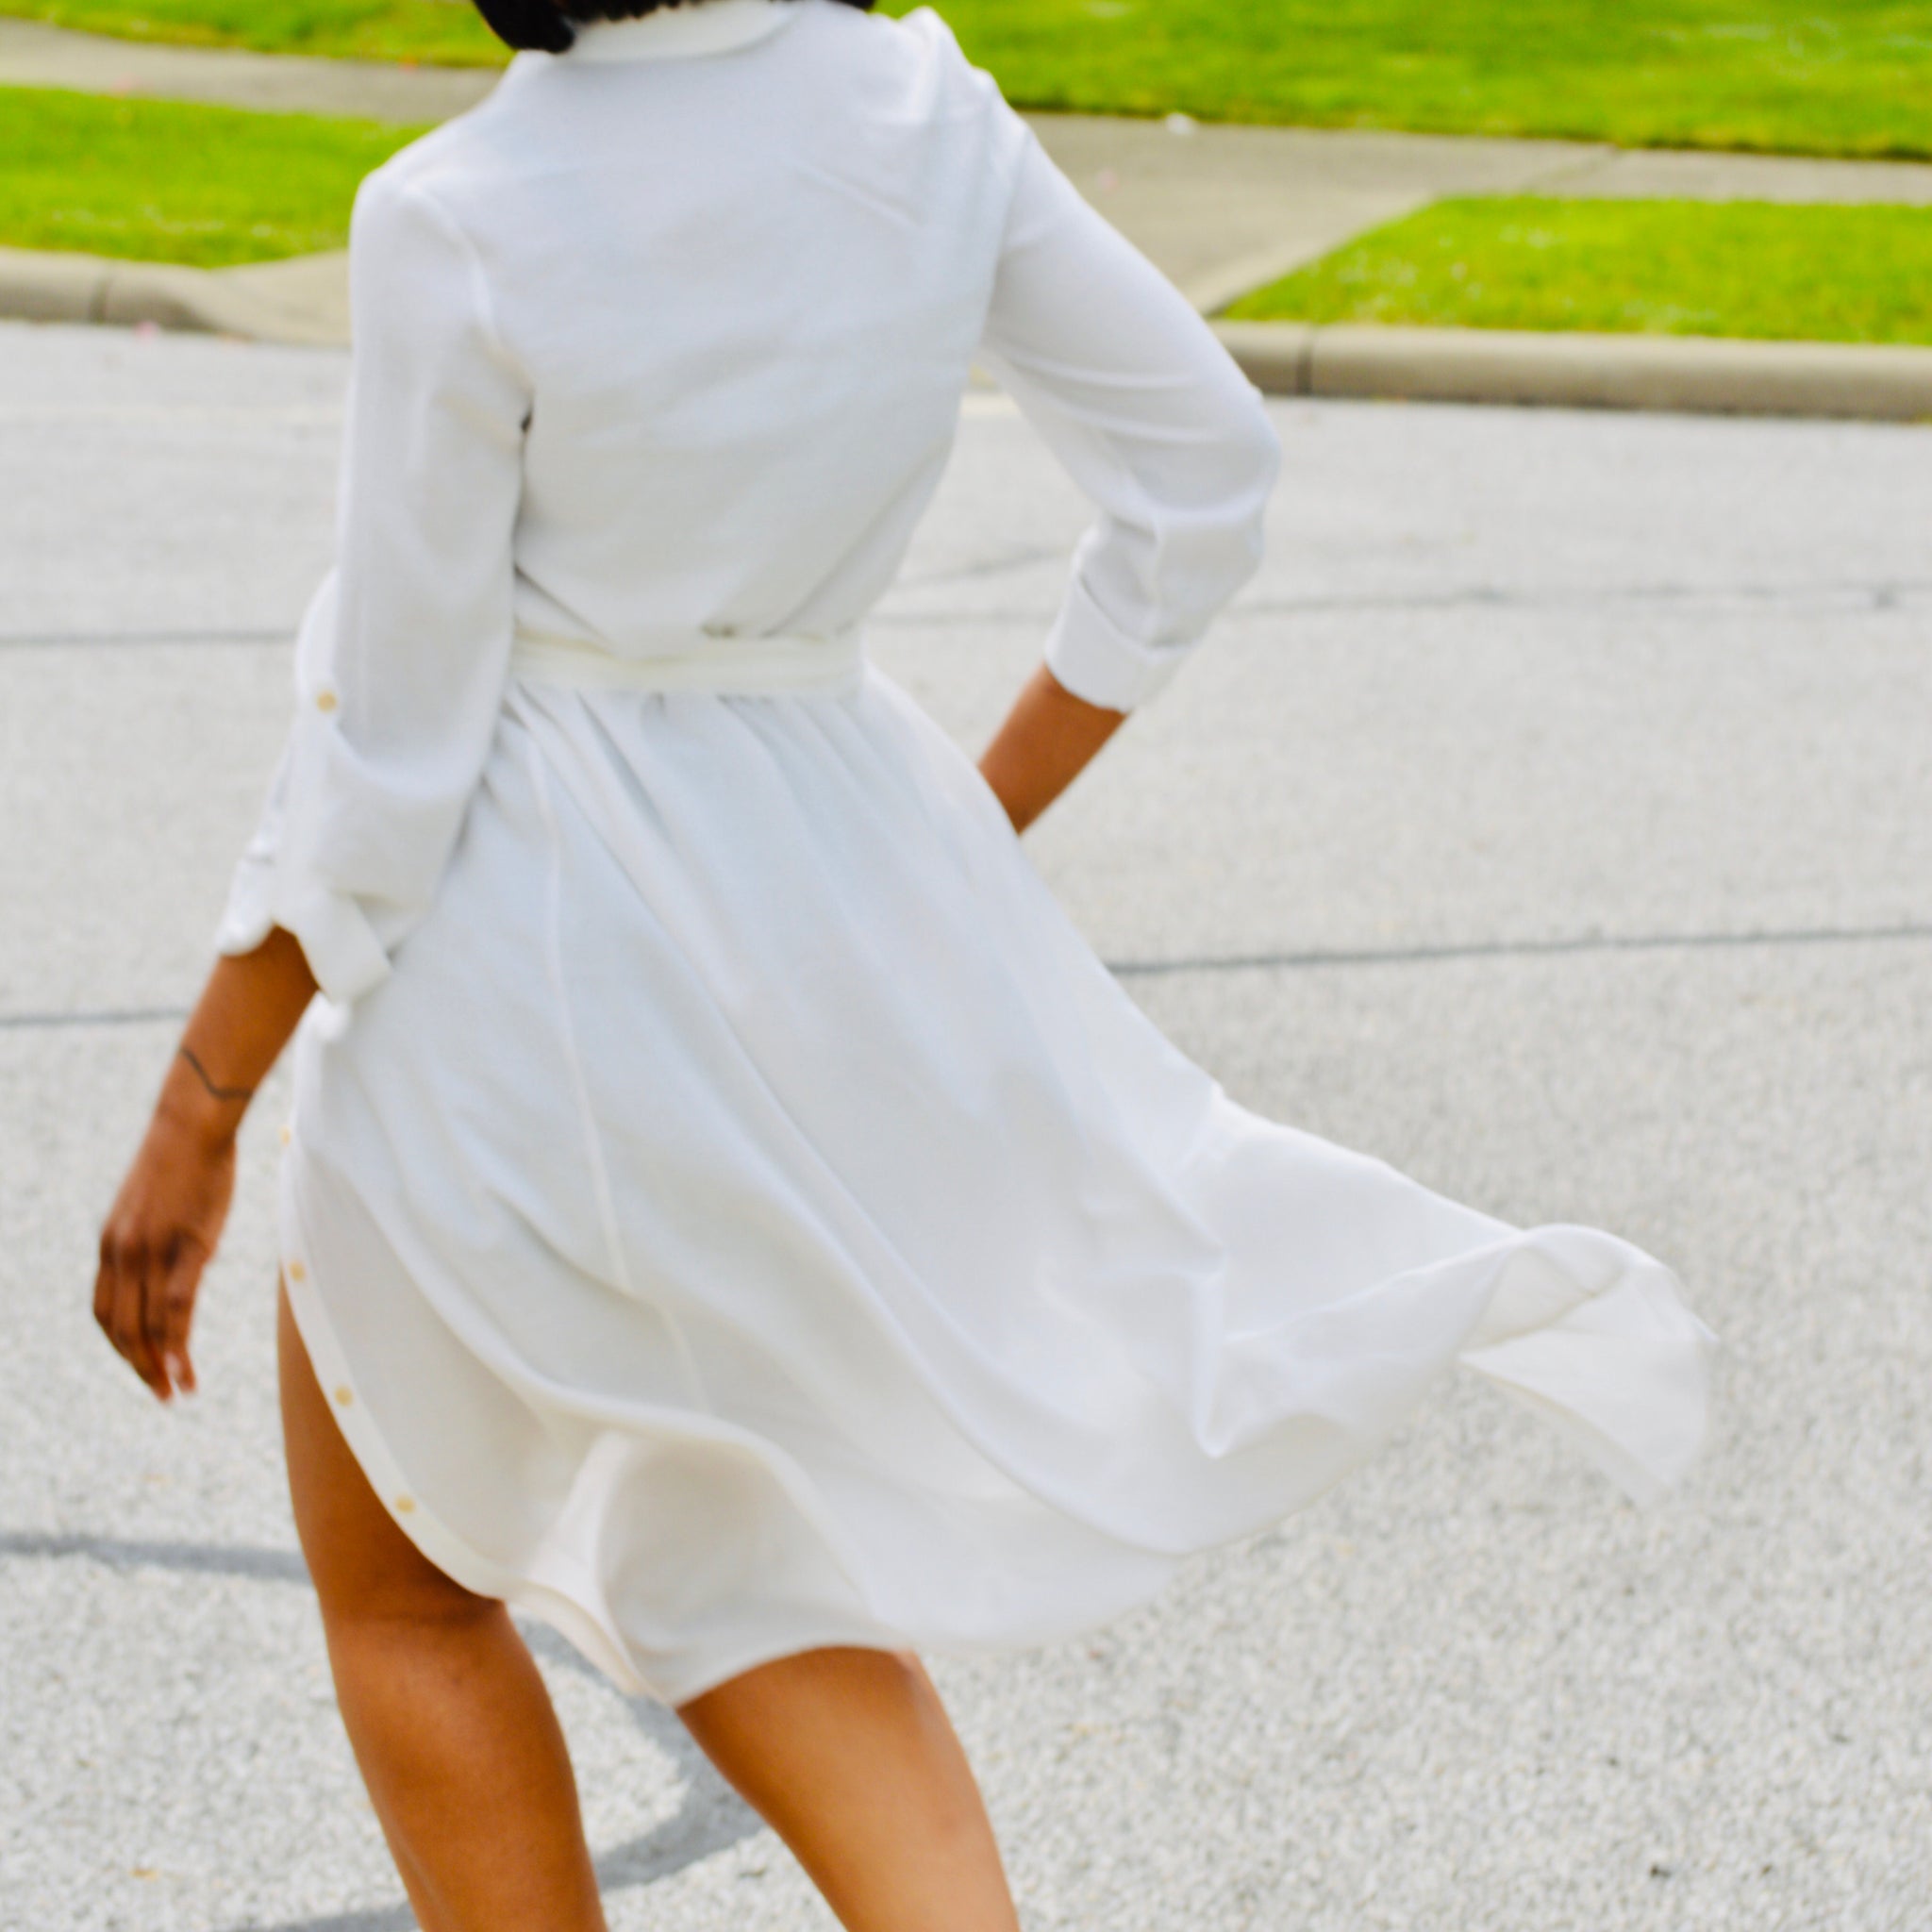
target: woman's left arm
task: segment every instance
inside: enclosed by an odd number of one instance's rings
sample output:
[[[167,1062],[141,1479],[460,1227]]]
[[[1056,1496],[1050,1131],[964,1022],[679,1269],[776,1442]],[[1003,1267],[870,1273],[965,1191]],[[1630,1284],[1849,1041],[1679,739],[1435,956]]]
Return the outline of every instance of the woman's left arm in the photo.
[[[294,937],[277,927],[250,954],[218,958],[169,1068],[145,1135],[101,1232],[93,1316],[114,1346],[160,1401],[195,1387],[188,1339],[200,1278],[218,1243],[233,1189],[236,1135],[254,1092],[274,1064],[316,991],[316,981]]]
[[[410,172],[398,172],[408,153],[363,182],[351,225],[350,270],[354,350],[339,502],[336,564],[305,615],[296,653],[296,702],[281,768],[256,837],[239,871],[218,943],[225,954],[249,952],[276,924],[296,935],[324,993],[350,1005],[388,974],[390,953],[428,907],[451,854],[497,724],[513,641],[513,536],[521,498],[523,440],[531,404],[527,382],[498,333],[481,260],[460,225]]]

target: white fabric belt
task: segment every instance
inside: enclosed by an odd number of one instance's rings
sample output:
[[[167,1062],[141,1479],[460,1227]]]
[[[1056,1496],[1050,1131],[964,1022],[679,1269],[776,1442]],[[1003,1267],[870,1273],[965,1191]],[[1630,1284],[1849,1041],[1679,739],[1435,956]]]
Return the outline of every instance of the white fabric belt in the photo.
[[[740,636],[691,632],[686,648],[656,649],[649,655],[624,657],[578,639],[518,630],[510,661],[510,675],[516,678],[580,689],[747,695],[837,692],[856,689],[863,675],[862,630],[856,625],[830,635],[776,634]]]

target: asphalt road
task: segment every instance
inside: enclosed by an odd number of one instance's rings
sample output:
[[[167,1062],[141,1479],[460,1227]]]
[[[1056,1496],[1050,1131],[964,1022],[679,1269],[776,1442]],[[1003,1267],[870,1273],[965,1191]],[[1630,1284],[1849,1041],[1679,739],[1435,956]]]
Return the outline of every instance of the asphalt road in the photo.
[[[1352,1143],[1509,1219],[1592,1221],[1669,1257],[1726,1342],[1711,1453],[1681,1493],[1644,1516],[1484,1389],[1448,1390],[1382,1458],[1280,1531],[1199,1564],[1160,1605],[1081,1645],[941,1672],[991,1796],[1033,1932],[1442,1932],[1919,1931],[1932,1924],[1932,1522],[1924,1448],[1932,1336],[1932,608],[1924,429],[1302,404],[1278,410],[1289,455],[1268,567],[1195,663],[1035,835],[1038,862],[1155,1018],[1248,1104]],[[0,1925],[42,1932],[375,1932],[409,1924],[341,1737],[282,1492],[271,1371],[271,1093],[249,1129],[236,1221],[203,1299],[198,1401],[164,1415],[99,1341],[87,1314],[93,1231],[143,1114],[282,730],[289,629],[325,557],[342,362],[335,354],[0,327]],[[973,744],[1037,650],[1083,509],[1021,420],[988,397],[969,405],[956,466],[874,634],[875,657]],[[829,1924],[781,1851],[722,1792],[662,1713],[628,1704],[546,1642],[620,1932],[788,1932]]]

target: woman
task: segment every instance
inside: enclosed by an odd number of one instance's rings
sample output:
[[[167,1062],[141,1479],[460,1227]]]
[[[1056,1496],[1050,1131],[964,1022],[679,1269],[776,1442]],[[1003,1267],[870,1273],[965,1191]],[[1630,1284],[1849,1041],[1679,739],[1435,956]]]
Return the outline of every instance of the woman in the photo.
[[[405,151],[364,184],[351,234],[356,343],[337,561],[301,627],[296,717],[260,830],[240,867],[215,966],[103,1238],[98,1318],[158,1397],[194,1386],[187,1338],[196,1283],[220,1232],[247,1098],[301,1024],[281,1197],[283,1403],[292,1496],[347,1726],[411,1900],[429,1932],[602,1924],[563,1741],[507,1604],[551,1619],[623,1686],[662,1696],[790,1845],[852,1932],[994,1932],[1016,1923],[976,1788],[914,1653],[1057,1641],[1147,1599],[1186,1554],[1250,1533],[1308,1501],[1373,1449],[1457,1361],[1517,1391],[1641,1495],[1679,1473],[1702,1431],[1704,1334],[1659,1264],[1605,1234],[1507,1228],[1341,1150],[1241,1112],[1134,1010],[1047,897],[1014,839],[1173,672],[1256,561],[1278,451],[1258,399],[1194,314],[1080,199],[929,10],[896,23],[825,0],[482,0],[522,56],[483,107]],[[941,472],[973,358],[992,367],[1099,509],[1038,670],[975,770],[863,657],[858,636]]]

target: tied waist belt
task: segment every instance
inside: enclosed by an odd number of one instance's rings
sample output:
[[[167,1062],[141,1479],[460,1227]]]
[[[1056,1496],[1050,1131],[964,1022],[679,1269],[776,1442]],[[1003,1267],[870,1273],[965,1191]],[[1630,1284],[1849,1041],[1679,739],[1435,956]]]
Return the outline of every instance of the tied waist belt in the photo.
[[[863,676],[864,661],[861,629],[857,625],[832,634],[724,635],[695,632],[648,655],[622,656],[583,641],[518,629],[509,666],[511,677],[580,689],[742,695],[819,694],[856,691]]]

